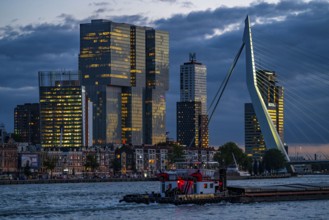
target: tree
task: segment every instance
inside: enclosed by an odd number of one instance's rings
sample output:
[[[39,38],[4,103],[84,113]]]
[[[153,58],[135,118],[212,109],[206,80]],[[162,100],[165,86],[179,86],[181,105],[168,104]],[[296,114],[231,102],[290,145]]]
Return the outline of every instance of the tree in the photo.
[[[121,163],[120,158],[115,157],[111,164],[113,166],[111,166],[113,169],[114,174],[118,173],[119,171],[120,173],[121,167]]]
[[[46,169],[46,170],[50,170],[51,174],[50,175],[51,180],[52,178],[53,171],[55,168],[58,160],[55,158],[50,158],[48,157],[44,160],[43,165]]]
[[[99,167],[99,163],[97,161],[96,155],[90,154],[89,153],[86,157],[86,161],[85,165],[84,165],[87,170],[89,169],[93,172]]]
[[[250,171],[252,167],[252,159],[247,156],[234,142],[229,142],[219,147],[219,148],[215,154],[214,156],[214,160],[218,162],[220,165],[226,167],[234,163],[233,155],[233,153],[235,157],[238,164],[238,165],[242,167],[242,169]]]
[[[170,163],[174,163],[179,161],[183,161],[184,159],[184,147],[180,145],[173,145],[172,152],[169,156],[169,158],[168,158]]]
[[[24,168],[24,173],[27,178],[29,178],[30,175],[31,177],[32,172],[31,174],[31,170],[29,162],[29,160]]]
[[[16,133],[12,134],[11,136],[15,141],[16,142],[22,142],[22,136],[19,134],[14,134]]]
[[[277,149],[270,149],[266,151],[263,158],[263,162],[266,170],[270,172],[274,170],[277,171],[285,167],[286,165],[286,161],[285,157],[281,151]]]

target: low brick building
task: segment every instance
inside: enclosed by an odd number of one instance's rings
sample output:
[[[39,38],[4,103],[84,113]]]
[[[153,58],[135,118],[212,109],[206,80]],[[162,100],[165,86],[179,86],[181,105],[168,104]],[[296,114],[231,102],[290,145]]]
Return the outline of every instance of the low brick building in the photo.
[[[0,173],[4,174],[9,173],[14,173],[18,172],[18,156],[17,145],[13,143],[14,142],[10,140],[7,144],[1,144],[0,147]]]

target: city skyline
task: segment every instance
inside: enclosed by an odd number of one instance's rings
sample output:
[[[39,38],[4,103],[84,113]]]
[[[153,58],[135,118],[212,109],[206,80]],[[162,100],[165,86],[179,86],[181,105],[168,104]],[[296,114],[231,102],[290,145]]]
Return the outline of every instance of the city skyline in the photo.
[[[167,94],[167,128],[170,137],[175,137],[175,104],[179,99],[179,65],[185,61],[187,52],[196,52],[199,58],[208,68],[208,96],[211,101],[218,86],[221,82],[241,42],[244,17],[249,14],[253,24],[255,37],[259,39],[266,45],[271,46],[270,42],[283,43],[285,47],[293,46],[318,57],[313,60],[311,65],[317,67],[327,65],[322,61],[327,59],[329,32],[324,28],[328,21],[328,1],[296,1],[286,1],[275,4],[261,2],[250,5],[238,5],[227,7],[219,7],[220,5],[208,5],[209,9],[198,7],[198,2],[189,9],[178,10],[183,1],[158,1],[169,8],[173,7],[177,8],[175,15],[168,14],[157,17],[148,16],[146,12],[128,13],[123,10],[121,16],[105,9],[113,5],[114,1],[106,5],[99,2],[90,7],[90,12],[86,11],[79,16],[74,13],[67,8],[52,19],[40,15],[35,11],[35,15],[23,22],[25,15],[14,13],[0,15],[6,17],[0,25],[0,62],[2,66],[0,73],[2,80],[0,87],[0,98],[2,103],[9,103],[0,109],[0,122],[4,123],[9,132],[13,132],[13,113],[16,105],[38,102],[37,72],[42,70],[65,69],[76,70],[78,65],[79,41],[79,23],[89,22],[91,18],[108,19],[118,22],[124,22],[153,27],[170,32],[170,89]],[[211,145],[220,145],[231,140],[243,146],[243,103],[249,102],[245,82],[245,65],[241,58],[224,95],[222,103],[209,127]],[[300,68],[300,64],[310,62],[305,59],[310,57],[301,56],[293,60],[285,54],[275,59],[281,59],[282,66],[286,65],[286,71],[278,71],[292,81],[294,86],[302,90],[307,89],[310,96],[318,91],[316,99],[308,100],[317,106],[315,114],[327,121],[328,100],[326,101],[325,91],[311,87],[303,87],[302,82],[309,77],[310,73]],[[325,146],[329,142],[326,138],[323,140],[314,134],[298,143],[298,135],[302,138],[302,134],[293,135],[286,130],[286,140],[289,146],[303,146],[310,145]],[[299,126],[302,121],[295,115],[286,115]],[[10,9],[9,1],[1,3],[4,7]],[[278,54],[280,47],[273,48],[273,54]],[[304,127],[306,133],[311,133],[311,128]],[[327,131],[320,131],[325,137]],[[11,7],[18,3],[14,0]],[[97,8],[101,13],[96,15]],[[30,7],[28,11],[34,11]]]

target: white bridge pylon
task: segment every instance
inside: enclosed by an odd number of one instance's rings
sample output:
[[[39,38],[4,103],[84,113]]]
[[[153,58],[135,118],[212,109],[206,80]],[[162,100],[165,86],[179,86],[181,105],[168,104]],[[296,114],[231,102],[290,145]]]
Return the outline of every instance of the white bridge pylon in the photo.
[[[257,78],[255,65],[254,58],[253,46],[251,29],[249,16],[248,15],[245,21],[245,26],[243,38],[243,44],[245,45],[246,53],[246,81],[249,92],[251,99],[262,133],[267,149],[276,148],[280,150],[284,154],[287,161],[290,161],[289,157],[285,149],[281,139],[277,131],[267,110],[267,108],[257,85]]]
[[[246,51],[246,81],[247,85],[250,95],[253,106],[262,132],[267,149],[271,149],[274,148],[279,150],[283,153],[285,157],[289,163],[290,159],[285,149],[281,139],[279,135],[267,110],[267,108],[257,85],[257,78],[255,65],[254,58],[252,38],[249,16],[248,15],[245,21],[245,26],[243,38],[243,42],[229,69],[225,78],[217,92],[211,104],[208,109],[210,111],[208,124],[210,122],[215,111],[226,87],[230,78],[244,47],[245,47]],[[294,168],[291,166],[292,172],[294,172]]]
[[[257,85],[257,78],[255,65],[251,30],[249,16],[247,16],[245,22],[245,26],[243,38],[242,40],[243,42],[237,54],[234,59],[232,64],[222,84],[216,94],[214,100],[208,109],[212,108],[213,103],[217,99],[215,106],[212,110],[209,119],[209,123],[211,119],[215,110],[228,82],[231,75],[242,52],[244,46],[246,50],[246,81],[249,92],[251,99],[264,139],[267,149],[275,148],[280,150],[284,155],[288,163],[290,160],[279,135],[267,110],[267,108]]]

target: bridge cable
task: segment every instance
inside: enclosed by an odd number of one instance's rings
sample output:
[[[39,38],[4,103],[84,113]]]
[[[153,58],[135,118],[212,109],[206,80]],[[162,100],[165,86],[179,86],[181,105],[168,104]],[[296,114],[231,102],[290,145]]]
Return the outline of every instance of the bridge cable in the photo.
[[[208,123],[210,122],[213,115],[223,94],[230,78],[236,65],[238,60],[245,45],[244,43],[243,43],[240,48],[236,56],[235,57],[233,62],[227,74],[227,75],[221,85],[220,88],[222,88],[220,92],[219,89],[216,95],[219,94],[215,105],[212,110],[209,118]],[[213,100],[215,100],[216,98],[216,96],[215,96]],[[213,103],[215,101],[212,101],[212,102]]]
[[[243,43],[240,48],[233,61],[222,83],[216,93],[208,109],[208,116],[210,111],[211,112],[207,122],[207,124],[208,126],[210,122],[215,111],[222,96],[230,78],[236,65],[238,60],[245,45],[244,43]],[[188,147],[190,148],[192,145],[195,139],[195,135],[194,135]],[[200,145],[201,141],[199,138],[199,141],[198,146]],[[216,103],[214,107],[213,106],[214,103]],[[212,110],[209,109],[213,108],[212,109]]]

